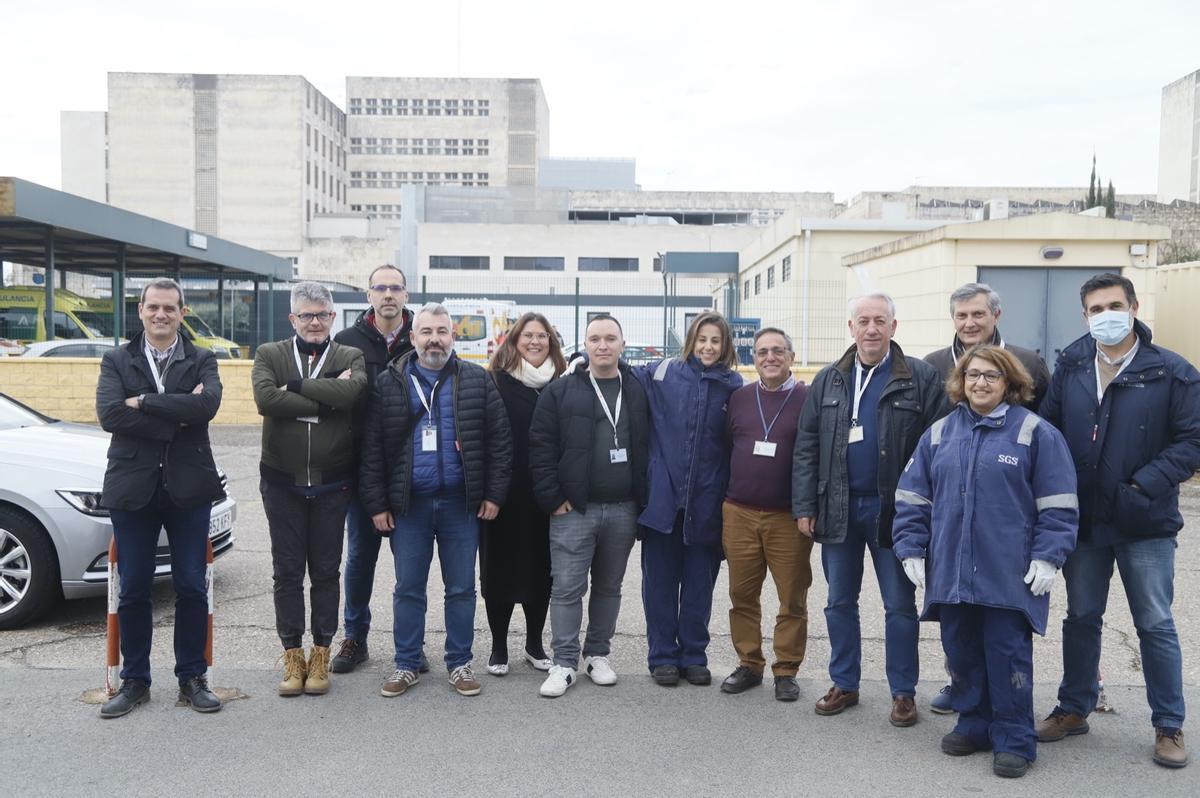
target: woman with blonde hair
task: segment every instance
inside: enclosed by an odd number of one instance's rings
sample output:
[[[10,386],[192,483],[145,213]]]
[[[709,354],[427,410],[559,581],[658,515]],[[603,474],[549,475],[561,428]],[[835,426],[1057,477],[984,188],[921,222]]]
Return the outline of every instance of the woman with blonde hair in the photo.
[[[507,500],[495,520],[484,525],[480,541],[480,579],[492,640],[492,649],[487,666],[489,674],[501,676],[509,672],[507,640],[511,617],[516,604],[522,604],[526,623],[525,660],[537,670],[547,671],[552,663],[545,652],[542,637],[549,605],[551,580],[547,515],[540,511],[535,500],[528,463],[529,427],[541,390],[565,370],[565,363],[555,330],[543,314],[529,312],[521,316],[494,354],[489,367],[507,411],[513,439],[512,478]]]
[[[643,529],[642,554],[643,592],[651,673],[659,686],[677,685],[681,675],[691,684],[709,684],[712,678],[707,663],[712,595],[722,556],[722,504],[729,475],[729,449],[726,432],[728,398],[743,382],[736,370],[736,358],[730,326],[720,312],[700,313],[689,327],[681,356],[633,369],[647,393],[651,420],[648,503],[638,520]]]
[[[1050,593],[1056,574],[1077,542],[1078,508],[1074,462],[1061,434],[1048,422],[1021,406],[1032,397],[1032,379],[1019,361],[1002,347],[978,344],[961,357],[947,381],[947,396],[958,406],[924,433],[898,484],[892,546],[910,580],[925,591],[923,620],[939,621],[944,651],[952,674],[951,707],[960,714],[954,730],[942,738],[941,750],[956,757],[993,749],[993,772],[1004,777],[1021,777],[1037,756],[1032,697],[1032,633],[1045,634]]]

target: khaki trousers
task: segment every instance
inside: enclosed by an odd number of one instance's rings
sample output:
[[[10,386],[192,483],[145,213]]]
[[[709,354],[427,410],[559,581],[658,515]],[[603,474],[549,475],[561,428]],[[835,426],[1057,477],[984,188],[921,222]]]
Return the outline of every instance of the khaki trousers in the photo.
[[[813,541],[800,533],[789,511],[760,511],[726,501],[723,505],[723,544],[729,570],[730,624],[733,643],[741,664],[760,674],[767,664],[762,649],[760,594],[768,568],[774,581],[780,605],[774,628],[774,662],[772,669],[774,676],[794,676],[803,660],[807,641],[807,593],[812,581],[810,562]]]

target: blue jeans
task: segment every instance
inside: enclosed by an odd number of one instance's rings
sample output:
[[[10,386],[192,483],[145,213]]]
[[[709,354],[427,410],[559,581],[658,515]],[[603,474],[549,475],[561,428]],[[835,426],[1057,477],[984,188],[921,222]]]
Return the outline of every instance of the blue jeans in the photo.
[[[395,664],[398,669],[417,671],[421,663],[425,626],[428,575],[436,539],[445,592],[444,615],[446,630],[445,663],[449,671],[471,662],[476,602],[475,565],[479,536],[479,524],[476,515],[467,511],[464,495],[448,496],[412,495],[407,516],[395,516],[395,527],[390,539],[394,560],[396,584],[393,593]]]
[[[1080,546],[1068,558],[1063,568],[1068,598],[1067,616],[1063,623],[1063,676],[1058,695],[1059,704],[1063,709],[1086,717],[1094,709],[1098,699],[1097,671],[1101,649],[1101,630],[1114,564],[1118,567],[1140,643],[1140,652],[1148,702],[1152,711],[1151,720],[1155,727],[1181,728],[1186,717],[1182,681],[1182,654],[1171,610],[1173,599],[1174,560],[1177,543],[1175,538],[1153,538],[1097,547]]]
[[[121,678],[151,682],[150,659],[153,626],[152,617],[152,590],[158,541],[161,529],[166,528],[170,550],[175,602],[174,633],[175,675],[181,683],[207,671],[205,648],[208,627],[207,572],[206,555],[211,504],[182,508],[175,506],[160,488],[148,506],[137,511],[111,510],[110,516],[116,541],[120,586],[118,616],[120,627],[120,645],[123,663]]]
[[[352,499],[348,506],[347,517],[347,554],[344,570],[344,628],[346,638],[361,642],[367,639],[371,622],[370,601],[373,589],[375,570],[383,537],[374,527],[372,520],[357,499]]]
[[[1021,611],[970,604],[951,604],[939,607],[941,639],[952,678],[951,706],[960,715],[954,731],[968,737],[977,746],[1018,755],[1031,762],[1036,759],[1036,739],[1033,703],[1032,628]]]
[[[845,691],[858,691],[861,673],[861,635],[858,603],[864,567],[864,548],[870,551],[885,610],[885,669],[892,696],[914,696],[919,674],[918,642],[919,624],[915,600],[915,587],[906,577],[900,562],[891,549],[878,546],[877,523],[880,505],[878,497],[853,495],[849,499],[849,516],[846,537],[842,543],[822,545],[822,565],[828,585],[828,595],[825,613],[831,646],[829,673],[834,685]]]
[[[709,626],[715,582],[720,569],[722,550],[720,543],[709,545],[685,545],[683,538],[682,517],[678,517],[670,535],[647,529],[642,540],[641,555],[643,576],[642,590],[649,648],[648,663],[651,672],[656,666],[671,665],[681,668],[696,665],[707,666],[706,650],[710,641]]]

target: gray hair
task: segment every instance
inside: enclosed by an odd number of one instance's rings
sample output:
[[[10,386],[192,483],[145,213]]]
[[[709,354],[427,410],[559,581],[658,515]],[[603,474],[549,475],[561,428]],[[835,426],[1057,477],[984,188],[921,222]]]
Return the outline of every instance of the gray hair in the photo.
[[[765,327],[758,330],[755,334],[753,340],[753,344],[756,345],[761,337],[768,334],[775,334],[780,336],[784,339],[789,352],[794,352],[793,342],[789,335],[781,329],[776,327]]]
[[[185,306],[184,292],[180,284],[174,279],[167,277],[159,277],[153,279],[144,286],[141,297],[141,302],[144,303],[147,291],[152,288],[177,291],[179,298],[179,305],[181,309]]]
[[[1000,295],[988,285],[983,283],[967,283],[954,291],[949,297],[949,309],[952,317],[955,312],[956,304],[970,299],[981,294],[986,296],[988,308],[994,316],[1001,311],[1001,302]]]
[[[328,288],[320,283],[313,281],[303,281],[294,285],[291,291],[290,307],[292,312],[296,312],[299,303],[306,302],[323,305],[331,309],[334,303],[332,295]]]
[[[891,296],[885,293],[877,292],[852,297],[847,304],[847,316],[852,320],[859,303],[864,300],[873,299],[885,301],[888,309],[889,317],[894,320],[896,317],[896,308],[895,303]]]
[[[430,301],[426,303],[414,314],[413,319],[414,327],[417,318],[423,314],[430,314],[434,316],[443,316],[450,317],[451,315],[445,306],[437,302]]]

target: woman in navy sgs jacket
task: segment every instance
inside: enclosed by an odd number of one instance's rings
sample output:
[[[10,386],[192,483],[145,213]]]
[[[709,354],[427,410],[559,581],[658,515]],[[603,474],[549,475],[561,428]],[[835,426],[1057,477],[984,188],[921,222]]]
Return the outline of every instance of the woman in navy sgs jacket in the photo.
[[[638,519],[643,532],[642,553],[643,593],[649,648],[648,666],[656,682],[666,687],[677,684],[681,675],[692,684],[710,684],[711,676],[707,663],[712,596],[722,557],[722,503],[728,481],[729,453],[725,430],[729,395],[742,385],[729,325],[721,313],[704,312],[691,323],[683,347],[684,357],[659,361],[633,370],[647,393],[651,422],[650,458],[648,472],[648,506]]]
[[[958,407],[926,431],[900,480],[896,495],[897,513],[893,529],[894,551],[912,582],[926,591],[922,620],[940,621],[943,648],[952,674],[952,706],[959,714],[958,724],[941,740],[942,751],[955,757],[993,748],[993,771],[1009,778],[1023,775],[1037,754],[1032,699],[1032,633],[1045,634],[1050,590],[1058,570],[1077,543],[1078,512],[1075,472],[1071,456],[1059,431],[1038,416],[1020,406],[1031,398],[1033,381],[1016,358],[1001,347],[979,344],[964,354],[947,380],[947,395]]]

